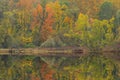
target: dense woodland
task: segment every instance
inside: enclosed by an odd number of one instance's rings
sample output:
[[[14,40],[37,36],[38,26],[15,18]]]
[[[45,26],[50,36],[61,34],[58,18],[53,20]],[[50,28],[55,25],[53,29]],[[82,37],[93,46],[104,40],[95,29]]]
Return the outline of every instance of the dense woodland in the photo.
[[[96,50],[98,51],[107,47],[111,46],[115,48],[115,49],[120,48],[120,0],[0,0],[0,48],[24,48],[47,47],[77,47],[81,47],[86,48],[90,50]],[[25,56],[0,56],[0,80],[120,80],[120,59],[112,56],[111,59],[107,54],[107,58],[105,55],[91,53],[81,57],[77,58],[69,57],[71,58],[61,57],[47,57]],[[119,53],[114,53],[118,55],[116,56],[119,57]]]
[[[74,46],[84,46],[90,48],[98,48],[100,49],[108,45],[112,45],[118,43],[119,43],[120,39],[120,4],[119,6],[120,2],[119,0],[108,0],[110,1],[104,0],[54,0],[1,0],[0,3],[0,47],[3,48],[11,48],[26,47],[24,48],[33,47],[38,47],[42,46],[49,47],[53,47]]]

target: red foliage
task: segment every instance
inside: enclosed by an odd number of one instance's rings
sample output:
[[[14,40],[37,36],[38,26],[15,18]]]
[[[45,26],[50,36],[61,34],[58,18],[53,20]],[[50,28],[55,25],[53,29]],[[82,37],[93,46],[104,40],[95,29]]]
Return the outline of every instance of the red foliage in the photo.
[[[51,35],[53,31],[52,26],[54,22],[54,16],[53,18],[54,12],[52,9],[53,8],[49,8],[51,7],[46,5],[45,12],[46,13],[43,13],[43,9],[41,5],[39,3],[37,6],[33,11],[33,21],[31,25],[31,29],[34,29],[36,27],[42,27],[40,28],[41,30],[40,31],[41,37],[40,37],[42,41],[43,41],[47,40],[50,35]]]
[[[42,41],[44,41],[48,39],[49,35],[51,35],[53,31],[52,28],[53,27],[46,26],[48,27],[44,26],[43,25],[41,32],[41,37]]]
[[[38,3],[36,10],[37,8],[37,13],[40,14],[41,14],[43,10],[41,5],[39,4]]]
[[[54,22],[54,17],[53,19],[54,12],[50,7],[46,6],[47,18],[46,18],[41,31],[42,39],[44,42],[49,36],[50,35],[51,35],[53,31],[52,26]]]

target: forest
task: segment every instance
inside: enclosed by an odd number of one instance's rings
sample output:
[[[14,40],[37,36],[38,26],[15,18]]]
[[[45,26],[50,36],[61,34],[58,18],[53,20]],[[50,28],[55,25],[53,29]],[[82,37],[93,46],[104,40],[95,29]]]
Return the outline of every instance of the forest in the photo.
[[[74,46],[83,46],[89,48],[89,49],[98,48],[100,49],[106,46],[117,44],[119,44],[120,39],[119,35],[120,35],[120,6],[120,1],[116,0],[108,0],[110,1],[102,0],[98,0],[100,1],[94,0],[1,0],[0,3],[0,47],[3,48],[30,48],[43,46],[46,47],[53,47]]]
[[[88,50],[93,51],[110,50],[108,49],[120,50],[120,0],[0,0],[0,49],[7,48],[49,48],[72,47],[81,47]],[[106,56],[98,53],[91,53],[84,56],[75,58],[71,57],[68,58],[64,57],[49,57],[29,56],[6,56],[4,55],[0,56],[0,80],[120,80],[120,60],[119,56],[120,56],[119,52],[110,54]]]

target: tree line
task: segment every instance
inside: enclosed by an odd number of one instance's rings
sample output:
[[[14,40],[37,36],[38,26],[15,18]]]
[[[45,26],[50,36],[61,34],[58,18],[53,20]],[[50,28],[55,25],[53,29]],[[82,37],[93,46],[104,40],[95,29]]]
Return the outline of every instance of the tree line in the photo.
[[[99,0],[99,2],[96,0],[64,0],[34,0],[1,0],[0,3],[0,47],[2,48],[23,47],[27,48],[28,47],[38,47],[42,45],[46,45],[50,47],[74,46],[85,46],[91,49],[95,48],[99,48],[100,49],[106,46],[107,45],[111,45],[119,42],[120,36],[119,38],[120,33],[119,29],[120,23],[120,8],[119,4],[120,2],[116,0],[108,0],[110,1],[103,0]]]

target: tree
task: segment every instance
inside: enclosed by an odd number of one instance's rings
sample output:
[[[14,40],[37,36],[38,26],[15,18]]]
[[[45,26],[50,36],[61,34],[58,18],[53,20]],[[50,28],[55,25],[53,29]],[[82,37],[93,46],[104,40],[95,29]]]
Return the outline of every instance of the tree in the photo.
[[[2,19],[0,27],[0,36],[1,34],[0,38],[0,42],[2,47],[6,48],[11,46],[12,42],[11,37],[12,39],[13,33],[12,29],[13,29],[11,22],[11,19],[13,15],[13,13],[9,11],[7,11],[3,13],[4,18]]]
[[[38,4],[37,3],[37,7],[33,10],[33,21],[31,27],[34,34],[34,36],[35,39],[34,39],[35,41],[36,44],[37,42],[39,46],[41,44],[39,43],[46,41],[48,38],[52,33],[52,26],[54,21],[53,14],[54,16],[54,11],[52,9],[49,5],[49,4],[42,5]],[[36,39],[37,38],[38,39],[36,42],[35,38]],[[36,34],[37,35],[39,36],[36,36],[36,38],[35,37]]]
[[[98,16],[97,15],[99,11],[100,8],[99,8],[101,4],[102,4],[104,0],[99,0],[99,3],[98,0],[68,0],[72,3],[71,6],[74,5],[78,7],[79,11],[79,13],[87,14],[89,17],[93,18],[97,18]]]
[[[14,11],[14,18],[15,20],[13,25],[15,26],[17,32],[16,37],[16,39],[20,39],[18,40],[20,41],[22,46],[24,46],[32,43],[32,34],[30,26],[32,21],[32,14],[33,6],[35,3],[35,1],[33,0],[28,0],[30,1],[26,0],[20,0],[16,2],[16,8],[12,11]],[[19,34],[19,38],[18,36]]]
[[[99,19],[101,20],[105,19],[108,20],[112,18],[114,14],[113,4],[110,2],[105,2],[101,5],[99,13]]]
[[[4,15],[3,14],[4,12],[9,10],[9,5],[6,4],[9,4],[9,0],[1,0],[0,3],[0,21],[1,23],[1,19],[2,19]]]
[[[69,30],[69,33],[68,31],[69,34],[66,34],[65,32],[64,36],[65,36],[72,39],[73,41],[72,43],[76,43],[74,45],[76,44],[80,46],[80,43],[83,38],[86,39],[82,41],[86,42],[87,38],[88,38],[87,33],[88,35],[87,31],[89,27],[88,18],[88,16],[81,13],[80,13],[77,21],[76,22],[76,26]],[[73,40],[74,38],[75,40]],[[80,35],[81,35],[81,36],[80,37]],[[82,36],[83,36],[83,37],[82,38]],[[86,44],[86,46],[87,46],[87,45]]]
[[[63,26],[64,28],[64,19],[66,15],[66,12],[65,14],[67,6],[65,5],[60,5],[58,1],[54,1],[56,2],[50,4],[50,5],[54,11],[54,14],[55,26],[53,26],[55,30],[59,31]]]
[[[115,19],[116,19],[115,23],[117,27],[120,26],[120,11],[119,9],[116,13]]]
[[[113,29],[116,36],[117,36],[119,32],[120,22],[120,10],[117,10],[115,17],[114,25],[114,29]]]
[[[79,45],[88,47],[90,50],[97,50],[101,49],[107,45],[113,44],[111,43],[114,42],[115,36],[114,38],[113,26],[114,18],[113,18],[109,20],[103,20],[93,19],[90,23],[89,20],[88,16],[80,13],[80,14],[76,23],[76,26],[68,33],[64,35],[69,37],[67,38],[74,38],[79,40],[80,41],[82,42],[78,43]]]
[[[1,0],[0,3],[0,11],[4,12],[5,11],[9,10],[9,6],[7,5],[9,2],[9,0]]]

